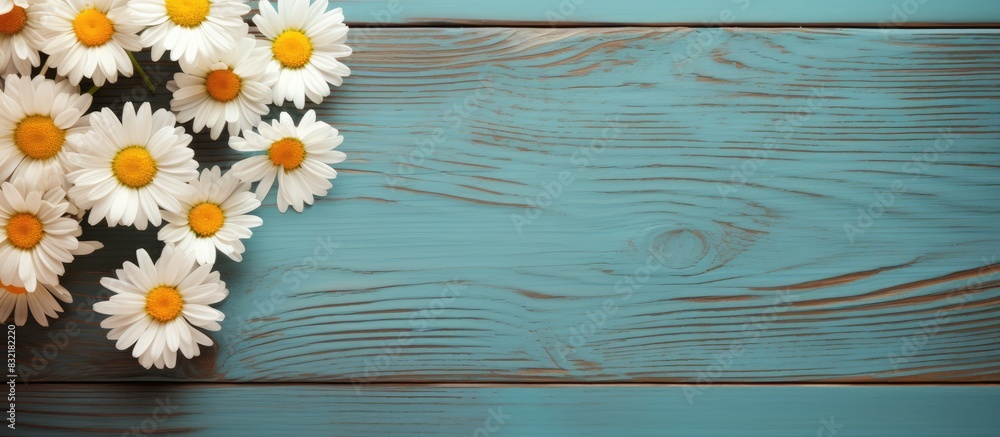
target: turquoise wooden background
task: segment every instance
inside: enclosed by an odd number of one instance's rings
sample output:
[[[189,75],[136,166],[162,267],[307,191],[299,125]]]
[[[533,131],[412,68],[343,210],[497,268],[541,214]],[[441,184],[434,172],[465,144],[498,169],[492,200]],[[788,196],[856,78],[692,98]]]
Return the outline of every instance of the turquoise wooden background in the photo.
[[[50,330],[18,329],[20,369],[30,384],[20,386],[19,432],[95,435],[145,431],[207,435],[280,435],[300,428],[305,435],[994,435],[1000,373],[1000,265],[996,258],[1000,236],[1000,30],[1000,4],[994,2],[721,0],[708,2],[572,0],[494,2],[376,0],[340,2],[353,26],[350,78],[318,112],[345,134],[346,161],[330,195],[302,214],[277,214],[272,195],[260,212],[266,223],[249,242],[244,262],[219,264],[232,293],[219,308],[228,315],[215,347],[170,371],[145,371],[125,352],[115,351],[90,306],[107,295],[97,283],[142,245],[156,247],[155,232],[86,230],[109,247],[75,265],[68,279],[76,300]],[[166,91],[150,97],[136,80],[101,89],[94,105],[118,105],[125,98],[167,104]],[[238,155],[201,135],[195,145],[201,163],[228,166]],[[146,63],[161,86],[173,70],[169,63]]]

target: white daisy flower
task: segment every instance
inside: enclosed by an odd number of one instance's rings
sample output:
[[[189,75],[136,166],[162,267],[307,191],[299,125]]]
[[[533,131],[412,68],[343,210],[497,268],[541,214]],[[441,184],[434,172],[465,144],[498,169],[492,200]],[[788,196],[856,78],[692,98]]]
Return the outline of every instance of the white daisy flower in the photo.
[[[29,311],[41,326],[48,327],[48,318],[56,319],[63,310],[56,298],[66,303],[72,303],[72,296],[67,290],[58,284],[54,285],[37,284],[34,292],[29,292],[23,287],[7,285],[0,283],[0,322],[6,321],[13,312],[14,322],[18,327],[25,325]]]
[[[196,194],[188,198],[180,199],[182,208],[180,213],[164,212],[163,216],[168,223],[157,233],[160,240],[175,246],[179,250],[195,256],[199,264],[214,263],[216,259],[216,249],[236,261],[241,261],[245,247],[240,240],[250,238],[252,234],[251,228],[264,224],[261,218],[247,214],[260,206],[260,202],[250,190],[250,183],[243,182],[231,173],[221,174],[220,167],[216,166],[202,171],[200,180],[191,182]]]
[[[48,326],[47,318],[58,318],[58,314],[63,309],[53,296],[66,303],[72,303],[72,296],[65,288],[58,284],[46,284],[37,282],[31,293],[24,287],[10,285],[0,282],[0,322],[7,320],[11,313],[15,314],[14,321],[19,327],[25,324],[28,312],[32,314],[38,323],[43,326]],[[37,188],[43,193],[40,199],[53,205],[68,204],[65,193],[61,187],[62,174],[58,179],[42,177],[37,179],[21,178],[14,179],[11,183],[20,193],[25,193]],[[70,255],[76,256],[87,255],[103,247],[102,243],[95,241],[78,241],[77,249],[69,250]],[[79,238],[82,234],[82,229],[78,226],[69,235]]]
[[[6,321],[13,311],[15,324],[22,327],[25,323],[29,311],[41,326],[48,326],[47,318],[58,318],[58,313],[62,311],[62,307],[53,297],[57,298],[66,303],[71,303],[73,299],[68,290],[58,284],[45,284],[38,281],[32,292],[23,287],[11,285],[0,282],[0,322]],[[22,194],[37,188],[44,192],[41,197],[42,201],[55,205],[67,203],[66,195],[62,188],[61,183],[52,178],[43,177],[39,179],[17,178],[10,183]],[[76,256],[87,255],[103,247],[102,243],[95,241],[79,241],[76,249],[68,251],[71,255]],[[69,235],[79,238],[82,234],[82,229],[78,226]],[[59,180],[65,179],[60,175]]]
[[[338,130],[323,122],[317,121],[315,112],[311,109],[302,118],[297,127],[288,113],[282,112],[277,120],[272,120],[271,124],[260,123],[257,134],[248,130],[243,132],[243,137],[230,137],[229,144],[233,149],[248,152],[267,152],[243,160],[233,165],[231,172],[245,182],[259,182],[256,188],[257,198],[263,200],[269,191],[276,177],[278,181],[277,205],[280,212],[284,213],[290,205],[298,212],[302,211],[305,204],[313,204],[315,196],[325,196],[332,185],[328,180],[336,178],[337,172],[329,165],[342,162],[347,157],[344,153],[333,149],[343,143],[343,137],[339,135]]]
[[[39,76],[33,78],[11,75],[6,77],[4,90],[0,92],[0,181],[12,176],[34,178],[49,174],[62,176],[71,169],[67,160],[67,136],[85,131],[89,124],[85,114],[92,102],[92,95],[81,94],[78,87],[71,85],[65,80],[55,81]]]
[[[0,14],[0,66],[0,75],[5,76],[9,74],[16,73],[23,75],[30,75],[32,67],[37,67],[40,63],[39,50],[44,46],[45,41],[41,33],[41,15],[40,8],[34,6],[39,0],[32,0],[24,6],[15,6],[7,12]]]
[[[83,77],[91,78],[96,86],[102,86],[107,82],[116,83],[120,71],[126,78],[134,74],[129,52],[142,50],[142,45],[137,34],[142,28],[130,20],[127,6],[128,0],[48,0],[38,5],[44,7],[45,14],[42,18],[43,35],[48,43],[41,50],[50,55],[46,62],[57,67],[57,73],[68,78],[72,84],[78,85]]]
[[[287,101],[293,102],[297,108],[303,109],[305,97],[318,104],[332,92],[329,85],[340,86],[343,82],[343,77],[350,76],[351,70],[337,59],[351,55],[352,49],[345,44],[349,28],[343,23],[344,17],[341,7],[328,11],[328,0],[319,0],[310,4],[309,0],[279,0],[277,12],[268,0],[259,2],[260,15],[253,16],[253,21],[266,39],[259,43],[268,49],[272,56],[267,70],[279,73],[273,94],[273,103],[280,105]]]
[[[168,82],[167,87],[174,94],[170,104],[181,124],[193,119],[193,130],[198,133],[206,126],[210,128],[211,139],[217,139],[226,125],[230,135],[237,135],[241,130],[248,129],[260,122],[261,116],[270,112],[267,106],[271,101],[271,88],[277,76],[274,72],[265,72],[270,53],[263,47],[255,47],[254,38],[243,38],[234,50],[219,53],[213,58],[200,58],[194,63],[180,62],[182,72],[174,74],[174,80]]]
[[[190,196],[194,190],[188,183],[198,177],[197,166],[192,149],[188,147],[193,138],[175,125],[175,116],[164,108],[152,113],[150,103],[144,103],[136,111],[131,102],[125,104],[121,121],[108,107],[90,116],[92,127],[88,132],[71,138],[77,150],[68,156],[80,168],[67,176],[72,186],[68,196],[83,209],[90,209],[89,222],[93,226],[105,218],[109,226],[125,225],[144,230],[150,222],[154,227],[161,224],[161,209],[174,212],[180,211],[181,206],[177,199]]]
[[[22,188],[5,181],[0,188],[0,255],[0,282],[13,286],[24,287],[30,292],[35,291],[38,283],[57,284],[59,276],[65,272],[64,264],[73,261],[73,253],[79,249],[80,244],[77,238],[81,231],[79,223],[71,218],[63,217],[70,205],[67,201],[50,202],[53,198],[50,193],[24,188],[24,182],[19,182]]]
[[[0,0],[0,15],[11,11],[15,7],[28,8],[28,0]]]
[[[209,346],[213,344],[211,339],[196,328],[217,332],[225,314],[209,306],[222,301],[229,293],[218,272],[211,271],[213,265],[207,264],[196,267],[194,258],[167,245],[155,264],[144,249],[137,250],[138,264],[125,262],[123,268],[116,271],[117,278],[101,278],[101,285],[115,293],[108,301],[99,302],[94,305],[95,312],[112,316],[100,322],[103,328],[109,329],[108,339],[117,340],[116,349],[124,350],[134,345],[132,354],[147,369],[154,365],[158,368],[175,366],[178,349],[187,359],[201,354],[198,345]]]
[[[242,0],[129,0],[129,6],[133,23],[148,27],[141,34],[140,39],[143,45],[151,48],[152,60],[159,60],[166,50],[170,50],[170,61],[176,61],[183,57],[186,62],[193,63],[199,57],[214,57],[215,53],[233,50],[237,42],[248,34],[248,26],[241,17],[250,11],[250,7]]]
[[[21,193],[33,190],[38,190],[44,192],[41,199],[54,205],[66,202],[67,206],[66,215],[78,223],[82,222],[82,215],[87,211],[82,211],[69,199],[64,185],[66,182],[65,175],[51,173],[37,178],[15,178],[11,182]],[[103,244],[97,241],[79,241],[78,248],[69,252],[75,256],[87,255],[103,247]],[[78,227],[71,235],[78,238],[82,235],[82,227]]]

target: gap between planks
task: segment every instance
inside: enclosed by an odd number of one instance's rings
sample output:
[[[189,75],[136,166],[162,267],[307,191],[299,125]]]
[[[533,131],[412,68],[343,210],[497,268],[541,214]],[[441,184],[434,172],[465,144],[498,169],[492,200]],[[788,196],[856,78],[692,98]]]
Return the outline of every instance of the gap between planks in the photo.
[[[670,22],[648,23],[608,22],[559,22],[551,23],[543,21],[464,20],[416,20],[408,23],[385,23],[362,21],[351,21],[345,22],[349,27],[358,30],[371,30],[381,28],[543,28],[563,29],[584,28],[662,28],[681,27],[685,28],[762,29],[794,30],[801,29],[879,29],[884,27],[890,30],[949,29],[982,29],[986,30],[1000,28],[1000,22],[945,23],[925,22],[902,23],[889,26],[864,22],[827,22],[807,23],[777,22],[755,23],[731,23],[723,26],[700,22]]]
[[[279,381],[233,382],[163,381],[46,381],[27,384],[17,383],[23,388],[28,389],[34,385],[46,386],[61,385],[135,385],[165,387],[194,386],[206,388],[231,387],[280,386],[325,386],[329,387],[346,386],[361,386],[372,389],[380,389],[397,387],[420,388],[518,388],[522,387],[545,388],[598,387],[644,388],[648,387],[667,388],[689,387],[698,383],[681,383],[619,382],[579,381],[563,383],[525,381],[521,382],[491,382],[479,383],[438,381],[432,382],[384,382],[359,384],[347,381],[285,382]],[[858,387],[952,387],[956,386],[971,387],[1000,387],[1000,383],[988,383],[967,381],[947,382],[908,382],[836,383],[821,383],[781,381],[777,382],[736,382],[712,383],[711,387],[813,387],[817,388]]]

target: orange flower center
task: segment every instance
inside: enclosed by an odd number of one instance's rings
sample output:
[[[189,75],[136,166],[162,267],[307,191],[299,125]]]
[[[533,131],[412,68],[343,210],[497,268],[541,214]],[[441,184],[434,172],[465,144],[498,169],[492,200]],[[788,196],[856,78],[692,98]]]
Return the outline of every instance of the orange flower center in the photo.
[[[141,188],[152,182],[158,172],[157,164],[148,151],[148,150],[140,146],[129,146],[119,151],[112,161],[112,171],[121,184],[125,185],[132,188]]]
[[[23,294],[27,293],[27,292],[26,288],[9,285],[0,284],[0,288],[1,288],[12,294],[17,295]]]
[[[207,0],[165,0],[166,15],[178,26],[191,28],[199,25],[205,21],[210,11],[210,2]]]
[[[113,22],[102,12],[92,8],[83,11],[78,14],[73,21],[73,28],[78,40],[84,45],[90,47],[102,46],[112,39],[115,29]]]
[[[214,99],[221,102],[228,102],[236,98],[240,93],[242,81],[240,77],[230,70],[215,70],[209,73],[206,79],[206,87],[209,95]]]
[[[176,288],[168,286],[159,286],[149,291],[146,297],[146,310],[149,315],[159,322],[168,322],[175,319],[181,314],[184,303],[180,293]]]
[[[58,128],[50,116],[32,115],[21,120],[16,126],[14,132],[14,143],[24,154],[34,159],[46,160],[58,154],[64,144],[66,135],[64,130]]]
[[[189,212],[188,218],[190,227],[194,233],[200,237],[210,237],[217,233],[223,226],[225,222],[225,216],[223,211],[217,204],[206,202],[194,206]]]
[[[284,138],[273,143],[269,149],[268,155],[273,164],[283,166],[286,171],[298,168],[304,160],[306,153],[304,145],[298,138]]]
[[[0,34],[13,35],[17,34],[26,26],[27,16],[25,9],[19,6],[14,6],[12,10],[7,13],[0,16]]]
[[[28,213],[17,213],[10,218],[6,227],[7,239],[16,247],[23,250],[29,250],[35,248],[41,241],[45,234],[43,224],[35,215]]]
[[[284,67],[294,69],[300,68],[306,65],[309,61],[313,52],[313,45],[311,41],[305,34],[300,31],[294,30],[287,30],[278,36],[272,43],[272,51],[275,59],[279,61]]]

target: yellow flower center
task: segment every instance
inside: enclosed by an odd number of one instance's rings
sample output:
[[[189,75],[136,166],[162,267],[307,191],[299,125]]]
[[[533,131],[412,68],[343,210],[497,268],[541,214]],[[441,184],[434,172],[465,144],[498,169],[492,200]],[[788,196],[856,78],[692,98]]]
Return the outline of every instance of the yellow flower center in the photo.
[[[11,217],[6,227],[7,239],[16,247],[23,250],[28,250],[32,249],[39,244],[45,235],[43,224],[35,215],[28,213],[17,213]]]
[[[294,69],[300,68],[306,65],[309,61],[313,52],[313,45],[311,41],[305,34],[300,31],[294,30],[286,30],[273,41],[272,50],[275,59],[279,61],[284,67]]]
[[[210,10],[210,2],[207,0],[165,0],[166,12],[171,21],[179,26],[191,28],[199,25],[208,17]]]
[[[233,100],[238,96],[241,89],[241,78],[232,71],[227,69],[225,70],[215,70],[209,73],[206,79],[206,87],[210,96],[216,100],[222,102],[227,102]]]
[[[14,144],[26,155],[37,160],[46,160],[56,155],[63,147],[66,135],[64,131],[56,126],[53,119],[49,116],[34,115],[23,118],[17,125],[14,132]]]
[[[283,166],[286,171],[295,169],[299,167],[304,159],[306,154],[304,145],[299,139],[293,138],[284,138],[273,143],[269,149],[268,155],[273,164]]]
[[[26,288],[9,285],[0,284],[0,288],[1,288],[12,294],[17,295],[23,294],[27,293],[27,292]]]
[[[225,215],[223,211],[217,204],[205,202],[195,206],[190,210],[188,215],[189,225],[193,232],[200,237],[211,237],[221,229],[225,222]]]
[[[15,5],[12,10],[7,13],[0,16],[0,34],[13,35],[18,34],[24,27],[26,23],[27,17],[25,9]]]
[[[151,183],[158,172],[157,164],[145,147],[137,146],[129,146],[119,151],[112,161],[112,171],[120,183],[132,188],[141,188]]]
[[[146,297],[146,312],[152,317],[160,322],[168,322],[175,319],[181,314],[184,303],[181,294],[176,288],[168,286],[159,286],[149,291]]]
[[[101,46],[111,40],[115,30],[114,23],[102,12],[92,8],[80,12],[73,21],[73,28],[78,40],[86,46],[90,47]]]

